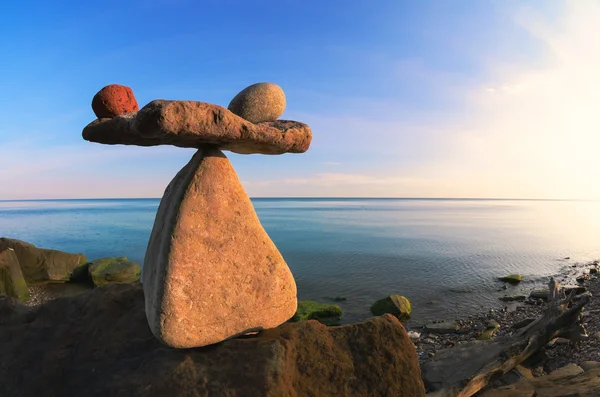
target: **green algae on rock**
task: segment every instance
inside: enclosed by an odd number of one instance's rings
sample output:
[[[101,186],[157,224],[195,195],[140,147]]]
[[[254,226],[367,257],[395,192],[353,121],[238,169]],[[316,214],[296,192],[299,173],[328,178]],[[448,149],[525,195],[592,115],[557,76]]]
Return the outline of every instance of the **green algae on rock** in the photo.
[[[512,274],[507,276],[499,278],[500,281],[507,282],[511,284],[516,284],[520,283],[523,279],[522,275],[518,274]]]
[[[0,293],[17,299],[24,302],[29,298],[29,290],[21,270],[18,259],[14,250],[10,248],[0,252]]]
[[[409,320],[412,313],[412,309],[410,301],[406,297],[399,295],[392,295],[377,301],[370,308],[372,315],[379,316],[388,313],[393,315],[403,322]]]
[[[332,304],[322,303],[311,301],[299,301],[297,310],[296,312],[290,321],[295,322],[303,320],[316,320],[327,325],[334,325],[338,323],[342,316],[342,310],[338,305]]]
[[[477,340],[489,340],[493,338],[495,334],[500,328],[500,324],[494,320],[490,320],[490,321],[487,325],[486,330],[481,333],[482,334],[477,337]]]
[[[139,281],[141,270],[140,265],[127,259],[126,257],[116,257],[112,258],[103,258],[95,260],[89,264],[88,272],[95,287],[117,283],[130,283]]]

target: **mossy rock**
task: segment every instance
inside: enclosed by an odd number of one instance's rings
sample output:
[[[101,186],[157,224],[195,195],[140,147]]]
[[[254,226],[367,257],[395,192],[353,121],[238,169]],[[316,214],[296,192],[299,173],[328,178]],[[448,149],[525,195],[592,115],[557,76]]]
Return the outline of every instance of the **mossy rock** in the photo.
[[[488,324],[485,331],[482,332],[477,338],[477,340],[489,340],[493,338],[498,330],[500,329],[500,324],[498,324],[495,320],[491,320]]]
[[[97,287],[109,284],[120,283],[130,283],[139,281],[141,270],[140,265],[127,259],[126,257],[114,257],[112,258],[103,258],[92,261],[88,266],[88,272],[92,282]]]
[[[29,289],[22,273],[18,259],[13,249],[7,249],[0,252],[0,293],[17,299],[24,302],[28,300],[30,296]]]
[[[338,305],[332,304],[322,303],[311,301],[299,301],[297,311],[290,321],[295,322],[303,320],[316,320],[327,325],[337,325],[343,314],[342,310]]]
[[[500,281],[507,282],[511,284],[519,284],[523,279],[522,275],[518,274],[512,274],[507,276],[499,278]]]
[[[370,308],[372,314],[378,316],[388,313],[393,315],[403,322],[409,320],[412,313],[412,309],[410,301],[406,297],[399,295],[392,295],[377,301]]]

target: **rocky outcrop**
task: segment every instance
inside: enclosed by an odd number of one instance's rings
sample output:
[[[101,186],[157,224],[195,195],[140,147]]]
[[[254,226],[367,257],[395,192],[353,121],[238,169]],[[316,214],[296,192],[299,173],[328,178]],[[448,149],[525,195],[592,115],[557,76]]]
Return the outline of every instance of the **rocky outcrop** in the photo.
[[[151,330],[162,341],[170,346],[184,348],[208,345],[249,332],[275,327],[294,316],[297,306],[295,281],[285,261],[261,225],[250,201],[229,161],[221,151],[213,147],[206,147],[198,151],[189,162],[175,177],[166,189],[160,204],[144,260],[143,282],[146,295],[146,310]]]
[[[88,261],[83,254],[74,254],[48,249],[38,248],[32,244],[19,240],[7,238],[0,238],[0,251],[12,248],[15,252],[19,262],[22,273],[27,283],[52,282],[63,282],[69,280],[74,270]]]
[[[110,118],[119,115],[138,111],[139,107],[137,102],[130,87],[128,87],[116,84],[112,84],[102,88],[93,98],[92,103],[92,109],[98,118]]]
[[[284,92],[278,85],[270,83],[256,83],[244,89],[234,97],[228,106],[228,110],[244,119],[253,123],[257,123],[277,120],[284,112],[286,105],[286,98]]]
[[[83,138],[88,141],[106,144],[116,144],[146,146],[167,145],[182,147],[198,148],[208,144],[217,146],[222,149],[242,154],[265,154],[302,153],[309,149],[312,137],[311,129],[305,124],[298,122],[281,120],[255,124],[243,119],[225,108],[204,102],[155,100],[146,105],[138,113],[130,113],[107,119],[97,119],[83,129]]]
[[[395,316],[401,321],[406,321],[410,319],[412,313],[412,309],[410,301],[406,297],[399,295],[391,295],[387,297],[377,301],[371,306],[370,310],[372,314],[378,316],[387,313],[391,314]]]
[[[400,322],[392,316],[377,317],[362,323],[338,327],[327,327],[315,321],[291,323],[250,336],[227,341],[213,346],[191,349],[173,349],[160,344],[149,330],[146,320],[142,288],[138,283],[111,285],[68,298],[61,298],[48,302],[33,312],[7,298],[0,300],[0,341],[0,393],[3,397],[56,396],[253,396],[269,397],[306,396],[373,396],[421,397],[425,395],[415,350]]]
[[[116,257],[114,258],[103,258],[95,260],[88,265],[88,274],[95,287],[117,283],[130,283],[139,281],[141,272],[140,264],[130,261],[124,257]]]
[[[17,299],[21,301],[26,301],[29,297],[29,290],[24,278],[15,252],[11,247],[0,252],[0,293]]]

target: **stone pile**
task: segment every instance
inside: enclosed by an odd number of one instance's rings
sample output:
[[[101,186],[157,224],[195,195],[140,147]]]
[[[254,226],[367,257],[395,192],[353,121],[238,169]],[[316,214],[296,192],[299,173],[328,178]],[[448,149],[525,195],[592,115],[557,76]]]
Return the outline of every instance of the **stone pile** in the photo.
[[[146,253],[142,275],[146,314],[151,331],[161,342],[176,348],[201,347],[252,332],[275,327],[290,319],[297,310],[295,281],[285,261],[261,225],[250,200],[231,164],[221,149],[243,154],[276,154],[305,152],[309,147],[312,137],[310,128],[301,122],[278,120],[285,108],[285,96],[278,86],[268,83],[259,83],[246,88],[231,101],[229,109],[203,102],[154,100],[136,112],[137,103],[128,87],[110,89],[111,95],[105,95],[106,87],[96,95],[93,110],[99,118],[84,128],[83,139],[96,143],[146,146],[169,145],[198,149],[187,165],[180,170],[165,190],[156,217]],[[120,106],[136,102],[134,106]]]

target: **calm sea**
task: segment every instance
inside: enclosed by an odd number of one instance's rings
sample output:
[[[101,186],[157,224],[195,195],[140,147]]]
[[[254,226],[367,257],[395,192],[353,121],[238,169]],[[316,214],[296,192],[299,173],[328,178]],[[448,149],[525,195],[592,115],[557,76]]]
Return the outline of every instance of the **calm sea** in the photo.
[[[500,306],[498,289],[502,286],[495,278],[510,273],[522,273],[527,280],[517,287],[510,287],[509,293],[526,291],[574,264],[600,258],[600,202],[563,201],[403,199],[254,199],[253,203],[265,228],[284,256],[296,278],[299,298],[326,301],[338,296],[348,299],[339,303],[345,311],[344,322],[360,321],[368,317],[371,303],[389,293],[406,295],[413,302],[414,326],[435,319],[451,319]],[[86,254],[89,259],[111,256],[126,256],[141,263],[159,202],[159,199],[96,199],[86,200],[0,201],[0,235],[24,240],[42,247]]]

